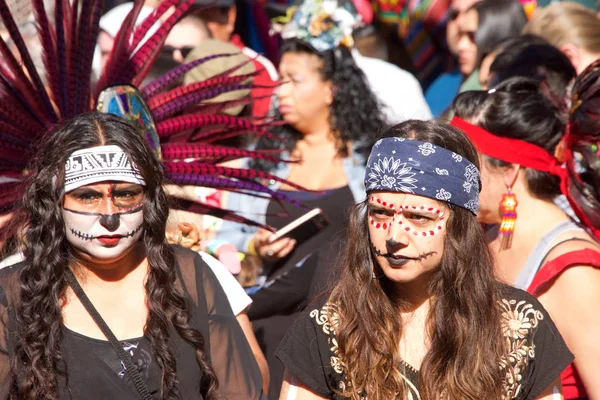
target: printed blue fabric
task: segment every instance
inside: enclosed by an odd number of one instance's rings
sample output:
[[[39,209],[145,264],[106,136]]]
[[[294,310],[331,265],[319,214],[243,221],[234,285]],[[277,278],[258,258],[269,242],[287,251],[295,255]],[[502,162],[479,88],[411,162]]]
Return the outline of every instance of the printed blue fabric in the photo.
[[[365,187],[367,192],[376,191],[390,191],[415,194],[450,203],[464,208],[476,215],[479,205],[479,194],[481,186],[479,170],[470,161],[460,155],[441,147],[429,143],[401,138],[394,137],[379,140],[374,146],[367,163],[365,178]]]

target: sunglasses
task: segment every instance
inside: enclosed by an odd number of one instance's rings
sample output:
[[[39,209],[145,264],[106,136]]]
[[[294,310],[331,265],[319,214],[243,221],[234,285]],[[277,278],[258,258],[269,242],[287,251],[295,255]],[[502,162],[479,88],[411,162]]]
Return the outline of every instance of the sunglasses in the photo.
[[[168,54],[172,56],[174,52],[174,51],[179,50],[184,58],[186,58],[194,48],[193,46],[188,46],[176,47],[168,45],[163,45],[160,51],[162,53]]]

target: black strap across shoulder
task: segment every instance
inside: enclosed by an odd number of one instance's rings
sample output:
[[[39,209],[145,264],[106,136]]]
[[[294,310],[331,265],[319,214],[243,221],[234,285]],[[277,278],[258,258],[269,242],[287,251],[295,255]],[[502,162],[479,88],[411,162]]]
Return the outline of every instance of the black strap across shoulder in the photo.
[[[67,269],[66,277],[69,284],[87,311],[104,334],[122,362],[125,368],[126,373],[131,379],[136,389],[143,400],[152,400],[153,397],[129,354],[124,350],[115,336],[99,313],[93,305],[87,296],[71,271]]]

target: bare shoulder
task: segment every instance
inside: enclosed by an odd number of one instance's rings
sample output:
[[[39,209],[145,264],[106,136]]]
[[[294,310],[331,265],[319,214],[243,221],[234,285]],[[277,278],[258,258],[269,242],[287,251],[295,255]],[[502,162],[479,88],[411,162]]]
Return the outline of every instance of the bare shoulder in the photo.
[[[594,266],[595,265],[574,264],[560,273],[555,279],[548,291],[541,296],[540,299],[549,297],[558,298],[571,304],[576,304],[580,302],[585,302],[587,297],[592,296],[597,296],[600,300],[600,294],[597,289],[600,285],[600,265]]]

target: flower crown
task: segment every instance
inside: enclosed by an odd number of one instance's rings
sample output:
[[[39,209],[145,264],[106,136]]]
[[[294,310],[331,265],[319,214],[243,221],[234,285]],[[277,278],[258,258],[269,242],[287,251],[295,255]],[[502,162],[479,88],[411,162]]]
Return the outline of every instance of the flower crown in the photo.
[[[301,5],[288,8],[285,16],[274,18],[272,22],[272,33],[278,33],[284,39],[298,38],[308,43],[318,51],[327,51],[340,45],[348,47],[353,47],[352,31],[362,25],[362,19],[351,1],[325,0],[305,0]]]

